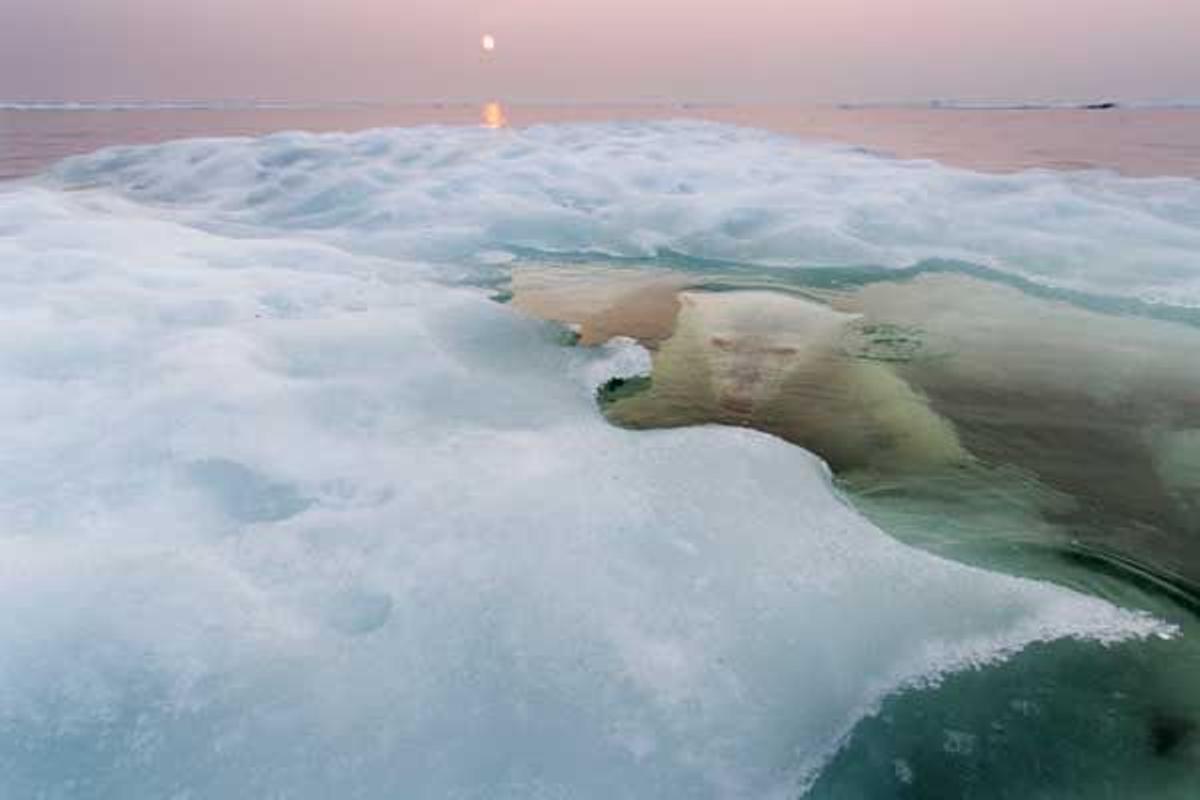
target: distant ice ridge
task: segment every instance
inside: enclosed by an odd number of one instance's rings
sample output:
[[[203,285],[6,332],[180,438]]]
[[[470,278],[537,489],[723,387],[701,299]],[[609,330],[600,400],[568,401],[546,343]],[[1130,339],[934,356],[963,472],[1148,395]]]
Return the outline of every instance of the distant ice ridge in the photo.
[[[373,105],[365,102],[306,102],[239,99],[223,100],[163,100],[147,101],[143,100],[77,101],[46,100],[10,101],[0,100],[0,111],[36,111],[40,112],[55,111],[75,112],[150,111],[223,111],[340,108]]]
[[[1012,175],[985,175],[922,161],[892,160],[845,147],[817,146],[762,132],[697,121],[539,127],[504,131],[446,127],[382,130],[351,135],[280,134],[260,139],[183,141],[155,147],[113,149],[62,163],[54,175],[67,186],[103,184],[136,201],[174,208],[190,223],[317,236],[342,248],[383,256],[460,263],[481,254],[517,248],[644,257],[664,252],[766,265],[908,265],[926,258],[959,259],[1016,273],[1048,285],[1188,305],[1200,305],[1200,182],[1193,179],[1130,179],[1099,171],[1072,173],[1038,171]]]
[[[1132,110],[1174,110],[1200,108],[1200,99],[1190,98],[1167,98],[1133,99],[1103,96],[1086,99],[1047,98],[1035,99],[968,99],[956,98],[889,101],[840,102],[839,107],[846,109],[881,109],[896,108],[965,111],[1053,111],[1121,109]]]
[[[63,165],[61,179],[117,188],[68,191],[23,184],[0,193],[0,608],[0,797],[140,798],[510,798],[793,798],[857,721],[889,693],[1056,638],[1115,641],[1171,633],[1158,621],[1050,585],[993,575],[909,549],[884,536],[835,496],[823,465],[801,450],[754,431],[714,428],[631,433],[603,422],[591,392],[604,375],[644,372],[646,354],[628,341],[593,350],[563,347],[558,332],[452,283],[460,255],[512,245],[571,246],[782,249],[783,233],[769,247],[733,217],[780,227],[770,193],[887,195],[887,176],[942,175],[947,186],[991,179],[816,150],[729,129],[690,125],[547,129],[512,136],[440,129],[333,137],[290,136],[115,151]],[[828,159],[847,168],[845,184],[808,175]],[[1095,180],[1117,199],[1138,185]],[[713,239],[700,231],[707,195]]]

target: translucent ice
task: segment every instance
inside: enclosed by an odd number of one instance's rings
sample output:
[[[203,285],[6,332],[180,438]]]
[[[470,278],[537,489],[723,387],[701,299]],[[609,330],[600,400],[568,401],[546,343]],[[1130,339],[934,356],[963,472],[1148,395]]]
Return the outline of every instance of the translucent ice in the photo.
[[[1200,183],[1192,179],[1130,179],[1099,171],[1069,173],[1034,171],[1009,175],[985,175],[926,162],[893,160],[842,146],[818,146],[763,132],[698,122],[670,122],[536,127],[502,132],[454,128],[421,128],[342,135],[279,134],[259,139],[184,141],[148,148],[118,148],[65,162],[55,173],[67,185],[111,185],[126,196],[185,208],[195,220],[319,233],[346,246],[386,255],[455,260],[517,248],[644,257],[665,252],[767,265],[908,265],[925,258],[953,258],[1002,269],[1051,285],[1200,306],[1200,280],[1195,253],[1200,252]]]
[[[935,207],[914,224],[931,228],[954,203],[935,199],[942,186],[999,220],[990,242],[1036,218],[1028,199],[1045,192],[1068,204],[1147,202],[1138,186],[1100,177],[986,179],[924,165],[880,165],[859,153],[804,149],[771,137],[700,125],[546,129],[485,138],[480,131],[429,130],[185,143],[105,153],[62,166],[60,177],[119,190],[10,186],[0,197],[0,608],[0,797],[193,797],[791,797],[883,695],[1059,637],[1108,641],[1169,632],[1155,620],[1055,587],[966,568],[902,546],[876,530],[832,492],[824,465],[800,449],[756,432],[715,427],[631,433],[605,423],[591,393],[604,375],[644,372],[646,354],[628,341],[597,349],[561,347],[556,330],[456,285],[458,257],[520,245],[624,251],[670,246],[710,254],[900,259],[935,246],[838,203],[848,193],[890,207],[891,188],[930,199]],[[1144,221],[1167,232],[1162,264],[1182,257],[1194,234],[1163,199]],[[899,181],[884,192],[879,168]]]

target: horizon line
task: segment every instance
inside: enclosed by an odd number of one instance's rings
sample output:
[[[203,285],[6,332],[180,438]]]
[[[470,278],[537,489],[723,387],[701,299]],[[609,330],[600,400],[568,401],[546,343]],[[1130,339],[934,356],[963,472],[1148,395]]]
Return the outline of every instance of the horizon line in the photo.
[[[526,97],[499,99],[493,96],[434,98],[315,98],[293,99],[249,97],[138,98],[117,96],[108,98],[77,99],[55,98],[0,98],[0,111],[13,111],[222,110],[310,110],[399,106],[420,107],[473,106],[495,101],[513,107],[532,106],[591,107],[649,106],[710,107],[831,107],[844,109],[901,108],[940,110],[1064,110],[1106,107],[1131,109],[1144,108],[1200,108],[1200,98],[1136,98],[1100,97],[1077,99],[1037,97],[1024,99],[1004,98],[978,98],[814,99],[776,99],[650,98],[576,99]]]

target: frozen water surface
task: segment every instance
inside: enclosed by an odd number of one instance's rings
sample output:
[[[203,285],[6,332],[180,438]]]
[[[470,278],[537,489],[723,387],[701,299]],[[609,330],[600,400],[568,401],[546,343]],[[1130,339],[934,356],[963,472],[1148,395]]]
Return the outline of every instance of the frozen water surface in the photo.
[[[610,377],[643,374],[648,358],[628,340],[596,348],[563,348],[560,328],[518,316],[478,288],[506,275],[501,252],[675,253],[756,263],[905,265],[924,257],[961,257],[1051,284],[1122,297],[1199,303],[1200,185],[1188,180],[1133,181],[1103,174],[984,176],[923,163],[903,163],[711,124],[568,126],[506,133],[447,128],[188,142],[108,151],[63,163],[53,175],[0,190],[0,376],[0,796],[17,798],[444,797],[792,797],[807,788],[857,723],[895,693],[1059,639],[1107,643],[1172,635],[1172,625],[1068,589],[964,566],[897,543],[845,504],[815,456],[761,432],[714,427],[637,432],[611,427],[596,410],[594,389]],[[1190,470],[1189,439],[1163,446],[1164,460]]]

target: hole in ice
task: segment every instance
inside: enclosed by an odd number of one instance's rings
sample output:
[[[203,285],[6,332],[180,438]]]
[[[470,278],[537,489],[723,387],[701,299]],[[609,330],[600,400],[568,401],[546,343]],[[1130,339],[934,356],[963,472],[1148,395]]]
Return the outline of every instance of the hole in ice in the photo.
[[[353,589],[338,593],[329,603],[325,611],[326,620],[336,630],[349,635],[362,635],[374,632],[384,626],[391,616],[394,603],[390,595],[380,592],[357,589]]]
[[[237,462],[224,459],[207,459],[190,463],[186,469],[189,480],[210,495],[224,513],[236,520],[247,523],[280,521],[297,515],[312,505],[312,501],[303,497],[292,485],[272,481]]]

